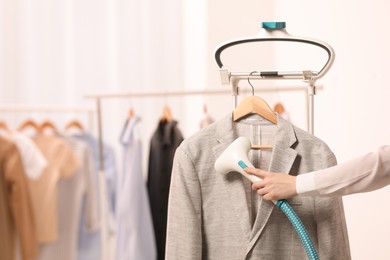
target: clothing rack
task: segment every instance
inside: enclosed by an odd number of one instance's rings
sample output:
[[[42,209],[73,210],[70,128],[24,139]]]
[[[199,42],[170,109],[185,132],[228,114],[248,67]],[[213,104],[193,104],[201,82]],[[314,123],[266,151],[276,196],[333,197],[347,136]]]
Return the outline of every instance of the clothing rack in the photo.
[[[98,128],[98,136],[100,152],[100,169],[103,170],[104,169],[103,142],[102,120],[101,99],[124,99],[129,98],[152,97],[158,97],[181,96],[193,96],[200,95],[202,96],[215,95],[232,94],[232,91],[227,89],[216,89],[214,90],[177,90],[165,91],[143,92],[124,92],[110,93],[90,94],[86,94],[84,97],[88,99],[94,99],[96,103],[97,120]],[[260,92],[275,92],[282,91],[280,92],[299,91],[305,91],[307,88],[303,86],[297,86],[293,87],[285,86],[274,86],[270,87],[265,87],[261,88]],[[241,90],[241,93],[246,93],[251,91],[248,89],[246,90]],[[238,95],[238,87],[234,93],[233,91],[233,96]],[[233,110],[236,106],[236,102],[233,102]],[[316,88],[318,89],[322,89],[322,85]]]
[[[200,96],[232,94],[232,91],[228,89],[217,89],[213,90],[175,90],[165,91],[143,92],[125,92],[93,94],[88,94],[84,96],[87,99],[95,100],[97,120],[97,128],[99,151],[99,186],[102,194],[105,194],[106,189],[105,186],[105,181],[104,171],[105,167],[104,162],[104,148],[102,108],[102,100],[107,99],[117,99],[136,98],[159,97],[186,96]],[[308,87],[304,86],[275,86],[271,87],[265,87],[261,88],[260,92],[273,92],[284,91],[282,92],[306,91]],[[105,242],[108,235],[106,230],[103,225],[106,223],[106,206],[101,204],[102,224],[102,253],[103,257],[105,252]],[[252,92],[248,89],[240,91],[243,93]],[[306,100],[306,107],[308,110],[308,100]],[[237,89],[237,93],[233,93],[233,96],[239,94]],[[105,201],[102,197],[101,200],[104,204]],[[233,101],[233,109],[235,108],[235,104]],[[318,88],[322,89],[322,85]]]
[[[94,117],[96,110],[92,108],[88,108],[79,106],[67,106],[45,105],[24,105],[8,104],[6,105],[0,105],[0,113],[39,113],[48,114],[67,113],[86,114],[88,117],[88,129],[90,130],[94,129]],[[100,195],[103,192],[99,192]],[[99,182],[100,184],[100,179]],[[103,207],[98,207],[101,208]]]

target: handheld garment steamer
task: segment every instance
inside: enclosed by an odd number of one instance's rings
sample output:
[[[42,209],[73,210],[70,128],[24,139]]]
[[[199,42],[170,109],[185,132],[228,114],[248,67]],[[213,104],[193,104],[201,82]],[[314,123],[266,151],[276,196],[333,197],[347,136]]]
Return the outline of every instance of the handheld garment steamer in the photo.
[[[262,181],[262,179],[256,176],[248,174],[242,169],[249,167],[254,167],[248,158],[248,153],[251,148],[251,144],[249,139],[245,137],[239,137],[220,155],[216,161],[214,166],[217,172],[224,174],[234,171],[234,172],[238,172],[248,179],[252,182]],[[276,206],[280,208],[287,217],[292,224],[299,236],[307,254],[310,260],[319,260],[318,255],[305,227],[295,212],[286,200],[282,199],[284,200],[273,201]]]

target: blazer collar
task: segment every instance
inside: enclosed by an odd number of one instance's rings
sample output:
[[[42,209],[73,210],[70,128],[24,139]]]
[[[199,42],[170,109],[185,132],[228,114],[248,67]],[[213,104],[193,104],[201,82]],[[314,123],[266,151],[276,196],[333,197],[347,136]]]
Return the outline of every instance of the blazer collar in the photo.
[[[249,210],[246,203],[245,188],[243,184],[241,175],[230,173],[222,176],[225,188],[235,209],[237,219],[243,231],[245,239],[249,242],[247,250],[249,252],[260,235],[269,218],[274,207],[274,203],[267,201],[262,201],[258,209],[256,220],[252,228],[250,223]],[[297,141],[296,135],[293,126],[281,117],[278,116],[278,121],[275,140],[271,157],[270,165],[268,170],[275,172],[284,172],[289,173],[298,153],[292,148]],[[235,127],[236,122],[232,121],[231,115],[229,114],[217,122],[216,127],[216,139],[217,143],[214,147],[215,161],[219,156],[238,136]]]

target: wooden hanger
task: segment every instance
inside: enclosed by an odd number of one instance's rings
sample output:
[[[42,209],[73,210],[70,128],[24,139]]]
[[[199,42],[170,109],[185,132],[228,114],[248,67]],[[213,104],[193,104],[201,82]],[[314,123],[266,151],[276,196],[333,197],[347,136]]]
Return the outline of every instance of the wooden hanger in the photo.
[[[269,149],[269,150],[273,149],[273,146],[269,145],[251,145],[251,149],[254,149],[259,150],[257,149],[265,150]]]
[[[65,125],[65,130],[69,130],[73,128],[77,129],[81,131],[85,131],[85,129],[81,123],[81,122],[75,119],[74,119],[70,121]]]
[[[257,114],[274,124],[277,124],[277,116],[267,103],[263,99],[259,97],[254,95],[254,88],[250,81],[248,76],[248,83],[252,89],[252,95],[246,98],[238,104],[238,106],[234,109],[232,117],[234,122],[248,115],[253,114]],[[251,148],[254,149],[272,149],[272,146],[268,145],[252,145]],[[254,71],[249,74],[251,75],[258,71]]]
[[[168,106],[164,106],[162,114],[160,120],[162,122],[171,122],[172,120],[172,114],[170,108]]]
[[[243,117],[254,113],[259,115],[265,119],[273,123],[273,124],[277,124],[277,117],[274,112],[270,107],[267,102],[266,102],[262,99],[259,97],[254,95],[254,88],[250,81],[250,77],[248,77],[248,84],[251,86],[252,90],[252,96],[246,98],[234,109],[233,114],[233,121],[237,121]],[[248,75],[250,76],[253,74],[258,73],[257,71],[253,71]]]
[[[266,119],[274,124],[277,124],[277,117],[270,107],[269,106],[264,100],[257,96],[251,96],[246,98],[234,109],[233,114],[233,121],[236,121],[248,115],[253,113],[257,114]]]
[[[236,121],[250,114],[254,113],[259,115],[274,124],[277,124],[277,117],[270,107],[269,106],[264,100],[259,97],[255,96],[251,96],[246,98],[241,102],[239,104],[234,110],[233,113],[233,121]],[[271,149],[274,148],[270,145],[252,145],[251,148],[254,149]]]
[[[133,108],[130,108],[128,112],[128,117],[129,119],[133,118],[135,114]]]
[[[5,131],[8,135],[11,134],[11,130],[10,130],[5,122],[1,121],[0,122],[0,129],[6,130]]]
[[[34,120],[30,119],[25,121],[17,128],[17,131],[22,131],[30,127],[31,128],[32,128],[37,132],[39,132],[40,127],[39,126]]]
[[[43,134],[46,129],[50,129],[51,130],[55,133],[58,133],[57,127],[52,122],[48,120],[44,121],[40,126],[39,129],[39,133]]]

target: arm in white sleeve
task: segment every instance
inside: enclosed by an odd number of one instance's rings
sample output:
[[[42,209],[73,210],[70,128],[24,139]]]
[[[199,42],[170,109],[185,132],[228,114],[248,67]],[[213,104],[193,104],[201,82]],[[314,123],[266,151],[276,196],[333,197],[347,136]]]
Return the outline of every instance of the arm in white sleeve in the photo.
[[[305,196],[329,196],[333,195],[341,196],[356,193],[367,192],[382,188],[390,184],[390,145],[380,147],[376,153],[369,153],[365,155],[329,168],[312,172],[297,176],[296,184],[297,194]]]

